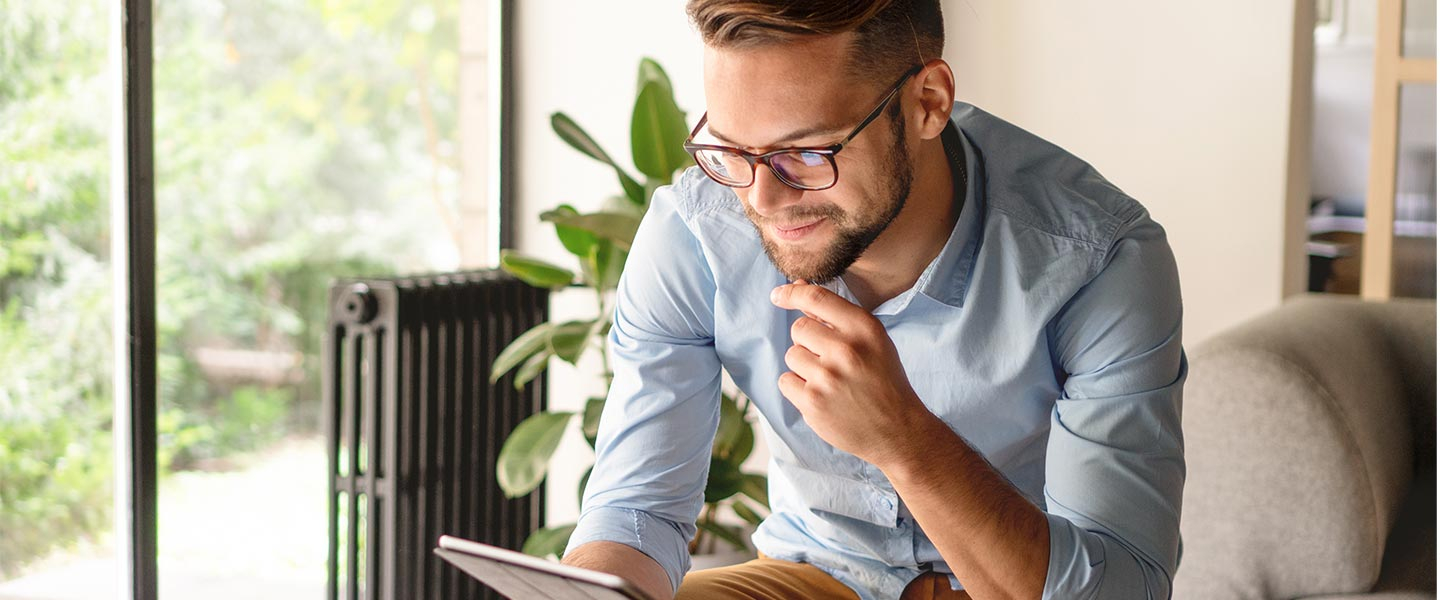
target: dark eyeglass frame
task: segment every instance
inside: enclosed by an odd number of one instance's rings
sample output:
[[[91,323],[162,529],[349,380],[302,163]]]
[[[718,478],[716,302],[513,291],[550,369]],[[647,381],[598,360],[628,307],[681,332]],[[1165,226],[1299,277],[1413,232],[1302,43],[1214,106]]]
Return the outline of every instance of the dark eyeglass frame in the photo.
[[[879,104],[871,111],[869,115],[840,142],[822,147],[796,147],[779,149],[758,154],[730,146],[692,143],[694,138],[708,121],[708,110],[702,117],[685,141],[684,147],[709,178],[724,186],[735,188],[747,188],[755,183],[757,164],[765,164],[779,181],[793,188],[805,191],[818,191],[831,188],[838,183],[838,169],[834,157],[867,126],[878,118],[908,80],[923,69],[925,65],[915,65],[899,78]],[[775,156],[808,153],[825,157],[833,173],[829,184],[822,186],[808,186],[786,179],[783,169],[776,169],[771,162]],[[730,184],[711,172],[699,158],[698,153],[705,150],[724,152],[744,158],[750,168],[750,176],[745,184]]]

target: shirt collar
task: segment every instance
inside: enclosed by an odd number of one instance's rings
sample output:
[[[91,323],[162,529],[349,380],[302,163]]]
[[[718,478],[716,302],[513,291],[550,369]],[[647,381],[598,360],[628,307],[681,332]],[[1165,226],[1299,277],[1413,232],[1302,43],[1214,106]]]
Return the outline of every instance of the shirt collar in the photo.
[[[962,193],[958,189],[953,201],[961,205],[961,211],[954,228],[939,254],[928,264],[912,287],[878,306],[872,313],[878,316],[897,314],[909,306],[917,292],[948,306],[959,308],[962,304],[978,251],[982,230],[984,200],[980,194],[984,187],[983,160],[962,130],[952,121],[941,135],[947,156],[954,167],[963,167],[966,175]],[[855,303],[855,298],[845,285],[842,278],[837,278],[825,286],[838,294]]]
[[[986,199],[984,195],[986,177],[983,156],[953,120],[942,135],[949,157],[958,164],[962,160],[967,175],[963,197],[956,198],[956,202],[962,202],[961,212],[949,238],[939,254],[922,273],[915,286],[920,292],[937,301],[955,308],[962,306],[982,239]]]

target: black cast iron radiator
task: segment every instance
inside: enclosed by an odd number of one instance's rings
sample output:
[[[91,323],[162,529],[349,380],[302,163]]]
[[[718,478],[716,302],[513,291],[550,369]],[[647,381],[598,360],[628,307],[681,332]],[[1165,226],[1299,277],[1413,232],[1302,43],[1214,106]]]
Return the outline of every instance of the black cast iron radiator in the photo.
[[[331,286],[329,327],[324,356],[325,414],[330,473],[328,598],[335,600],[394,600],[498,598],[458,570],[442,563],[431,551],[442,533],[518,550],[527,535],[542,523],[542,494],[507,500],[495,481],[493,466],[505,436],[524,418],[544,409],[544,377],[516,392],[510,374],[492,385],[488,380],[491,362],[512,339],[548,318],[548,291],[533,288],[498,270],[419,277],[341,281]]]

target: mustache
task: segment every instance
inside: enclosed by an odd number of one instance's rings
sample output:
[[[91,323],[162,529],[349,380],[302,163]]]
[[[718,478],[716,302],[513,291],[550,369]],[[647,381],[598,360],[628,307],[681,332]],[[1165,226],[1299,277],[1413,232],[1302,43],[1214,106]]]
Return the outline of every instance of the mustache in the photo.
[[[745,209],[752,221],[758,223],[762,222],[769,223],[793,223],[814,220],[818,218],[825,218],[838,221],[844,214],[837,206],[829,204],[819,205],[798,206],[789,208],[782,212],[768,217],[763,217],[747,204]]]

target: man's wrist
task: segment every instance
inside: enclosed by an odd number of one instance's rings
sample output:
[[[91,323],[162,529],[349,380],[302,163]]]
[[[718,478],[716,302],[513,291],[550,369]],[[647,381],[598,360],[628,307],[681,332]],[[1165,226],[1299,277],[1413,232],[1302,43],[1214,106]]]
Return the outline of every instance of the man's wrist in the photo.
[[[924,413],[916,421],[913,427],[909,428],[910,433],[898,441],[881,463],[876,464],[894,485],[921,481],[928,475],[933,473],[937,456],[949,456],[956,452],[973,452],[953,430],[940,418],[927,410],[922,409]]]
[[[580,545],[562,559],[562,564],[612,574],[620,577],[638,588],[653,600],[665,600],[673,597],[674,591],[671,583],[663,568],[654,559],[627,545],[616,542],[604,541],[595,541]]]

